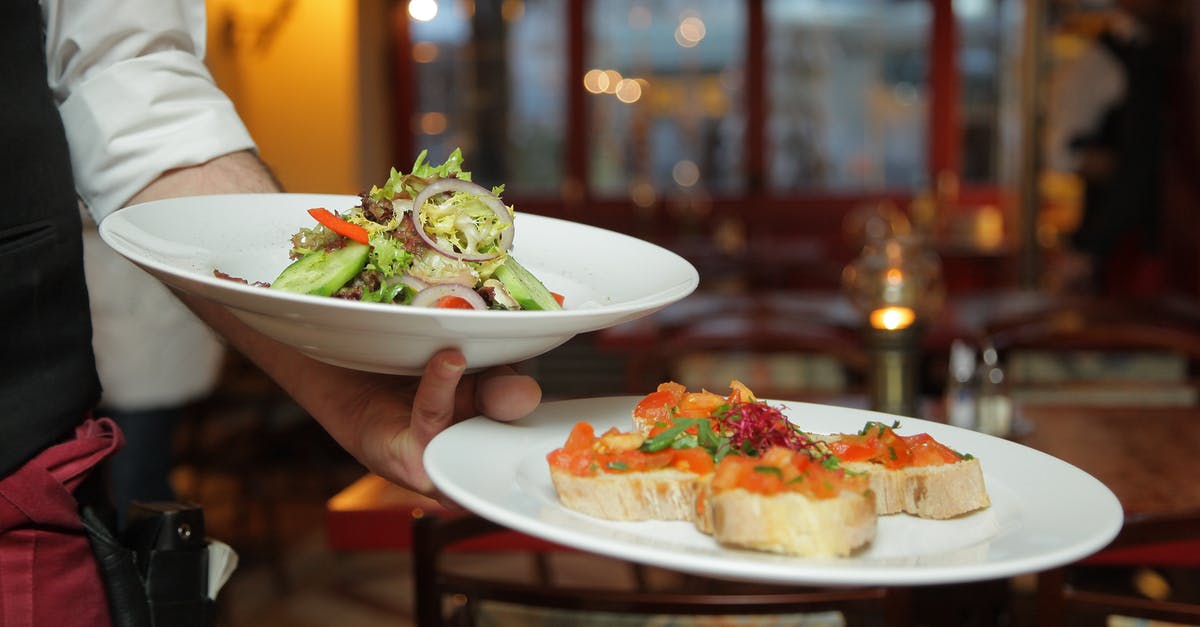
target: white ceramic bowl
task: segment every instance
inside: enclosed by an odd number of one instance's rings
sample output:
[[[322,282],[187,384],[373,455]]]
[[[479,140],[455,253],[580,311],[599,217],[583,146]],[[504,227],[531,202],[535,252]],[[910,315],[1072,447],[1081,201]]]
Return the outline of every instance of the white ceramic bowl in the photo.
[[[319,206],[342,211],[358,204],[356,196],[301,194],[239,194],[188,197],[150,202],[124,208],[103,220],[99,235],[112,248],[170,286],[222,304],[255,329],[324,362],[355,369],[396,374],[419,374],[426,361],[438,350],[455,346],[464,352],[470,370],[525,360],[553,349],[578,334],[613,326],[650,314],[690,294],[698,284],[697,270],[683,258],[659,246],[625,235],[577,223],[517,212],[512,255],[545,283],[549,289],[566,297],[564,311],[485,311],[425,308],[357,302],[270,290],[214,277],[214,269],[251,281],[271,282],[289,262],[290,237],[299,227],[315,225],[306,209]]]

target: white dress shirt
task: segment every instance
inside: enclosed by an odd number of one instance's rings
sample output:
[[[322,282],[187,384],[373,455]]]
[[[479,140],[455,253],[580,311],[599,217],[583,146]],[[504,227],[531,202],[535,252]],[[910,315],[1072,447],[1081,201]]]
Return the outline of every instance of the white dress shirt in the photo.
[[[200,164],[230,152],[256,148],[229,98],[217,87],[205,65],[206,9],[204,0],[40,0],[46,27],[47,78],[64,123],[78,195],[96,223],[104,219],[166,170]],[[98,237],[93,223],[84,233],[85,267],[94,324],[93,343],[104,393],[103,404],[114,409],[136,410],[178,405],[209,393],[216,380],[224,348],[215,336],[159,282],[108,248]]]
[[[65,126],[78,192],[98,223],[164,171],[205,162],[230,152],[254,148],[254,143],[228,97],[218,89],[203,62],[206,39],[206,9],[204,0],[41,0],[46,29],[46,53],[49,81]]]

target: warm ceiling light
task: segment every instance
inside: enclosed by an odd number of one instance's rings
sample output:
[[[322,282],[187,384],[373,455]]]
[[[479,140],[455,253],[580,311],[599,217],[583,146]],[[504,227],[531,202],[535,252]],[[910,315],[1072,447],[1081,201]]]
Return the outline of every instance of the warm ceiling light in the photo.
[[[630,192],[630,196],[634,204],[641,208],[648,208],[654,205],[657,200],[657,195],[653,186],[649,183],[645,181],[640,181],[631,185]]]
[[[415,62],[420,63],[430,63],[436,60],[439,54],[439,46],[433,42],[419,42],[413,45],[412,55]]]
[[[625,78],[619,81],[614,92],[617,98],[624,103],[632,103],[637,101],[641,98],[642,92],[642,86],[637,80]]]
[[[604,91],[602,84],[608,82],[603,71],[599,69],[590,69],[585,75],[583,80],[585,89],[591,93],[598,94]]]
[[[680,160],[674,166],[672,170],[672,176],[674,181],[679,185],[686,188],[694,186],[699,180],[700,172],[696,163],[690,160]]]
[[[439,135],[445,132],[447,125],[447,119],[444,113],[438,112],[429,112],[421,115],[418,122],[421,134],[430,135]]]
[[[603,93],[615,93],[618,85],[622,80],[622,76],[617,70],[604,70],[604,76],[600,83]]]
[[[436,16],[438,12],[438,7],[437,0],[410,0],[408,4],[408,11],[410,16],[417,21],[426,22],[432,21]]]
[[[675,32],[675,40],[680,46],[690,48],[698,44],[706,35],[706,27],[704,22],[700,18],[693,16],[689,16],[681,21]]]

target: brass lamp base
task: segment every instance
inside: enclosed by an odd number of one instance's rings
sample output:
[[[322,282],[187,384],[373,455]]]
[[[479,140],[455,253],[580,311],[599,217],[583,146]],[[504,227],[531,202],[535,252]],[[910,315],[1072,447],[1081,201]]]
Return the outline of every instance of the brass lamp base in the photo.
[[[867,383],[870,409],[891,414],[916,417],[918,409],[918,378],[920,343],[923,331],[918,322],[903,329],[882,329],[866,326],[863,330],[863,338],[870,360]]]

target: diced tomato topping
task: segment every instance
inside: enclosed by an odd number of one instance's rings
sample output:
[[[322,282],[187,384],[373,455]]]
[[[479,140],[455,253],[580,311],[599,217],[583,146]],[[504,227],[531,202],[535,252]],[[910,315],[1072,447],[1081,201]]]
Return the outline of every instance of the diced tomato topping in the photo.
[[[846,489],[861,493],[867,489],[867,475],[848,476],[841,468],[829,468],[814,460],[805,453],[776,446],[760,457],[726,456],[716,466],[711,486],[716,493],[738,488],[760,494],[769,495],[785,492],[794,492],[818,499],[833,498]]]
[[[678,396],[670,390],[660,390],[646,396],[634,407],[633,416],[650,424],[662,423],[667,425],[671,418],[671,410],[677,401]]]
[[[581,476],[592,474],[589,468],[592,463],[591,455],[568,451],[562,448],[551,451],[547,456],[547,460],[551,467],[560,469],[574,475]]]
[[[877,446],[878,440],[874,438],[868,438],[864,436],[848,436],[829,443],[829,447],[832,453],[844,462],[868,461],[874,457],[878,451]]]
[[[727,398],[727,402],[731,405],[738,402],[748,403],[757,402],[757,399],[751,390],[739,380],[733,380],[730,385],[731,391]]]
[[[774,494],[781,491],[783,485],[781,475],[776,472],[771,472],[766,469],[776,468],[772,466],[761,466],[757,465],[752,468],[752,471],[742,475],[741,482],[741,486],[748,491],[761,494]]]
[[[673,456],[673,451],[669,450],[656,453],[645,453],[635,450],[627,452],[631,458],[637,458],[637,463],[640,470],[653,470],[665,468],[671,465]]]
[[[682,449],[674,451],[672,466],[680,470],[691,472],[697,474],[706,474],[712,471],[714,467],[714,462],[711,454],[703,448],[695,447],[697,448]]]
[[[598,437],[592,425],[586,422],[577,422],[563,446],[550,452],[546,458],[551,467],[569,472],[578,476],[591,476],[601,473],[618,473],[656,470],[670,467],[698,474],[705,474],[713,470],[714,464],[710,453],[703,448],[674,449],[670,448],[655,452],[645,452],[638,448],[630,448],[622,450],[612,450],[600,443],[607,436],[630,436],[615,427],[611,427]]]
[[[703,391],[699,392],[686,393],[680,398],[676,407],[676,416],[686,418],[708,418],[720,407],[726,404],[726,398],[711,392]]]
[[[455,296],[445,296],[435,301],[435,307],[439,308],[460,309],[473,309],[474,307],[465,299]]]
[[[959,460],[960,456],[950,448],[938,442],[929,433],[923,433],[906,436],[897,435],[892,428],[880,425],[873,425],[862,435],[845,435],[829,444],[830,451],[843,462],[872,461],[892,469],[913,466],[926,466],[953,463]]]
[[[912,452],[912,464],[918,466],[930,466],[957,462],[961,457],[951,449],[938,442],[928,434],[916,434],[907,438]]]
[[[574,452],[590,450],[596,438],[593,426],[587,422],[579,421],[573,428],[568,437],[563,449],[569,452]]]
[[[658,384],[656,391],[660,392],[664,391],[672,393],[677,401],[686,391],[686,387],[683,385],[673,381],[669,381]]]

